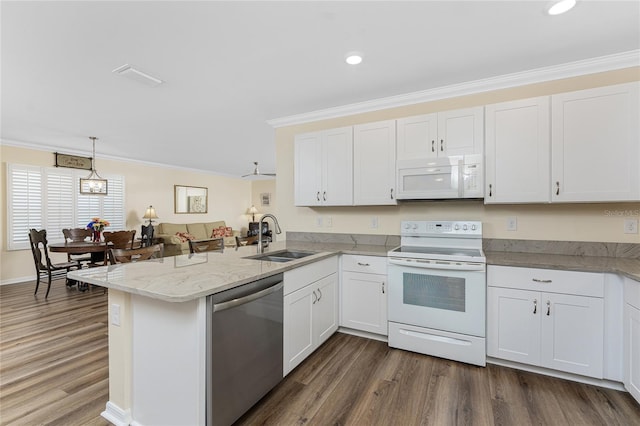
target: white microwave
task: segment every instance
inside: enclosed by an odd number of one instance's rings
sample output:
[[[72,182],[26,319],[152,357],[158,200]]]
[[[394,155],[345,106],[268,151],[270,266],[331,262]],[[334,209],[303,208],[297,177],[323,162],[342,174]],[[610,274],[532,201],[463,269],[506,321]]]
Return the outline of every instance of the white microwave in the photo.
[[[482,155],[474,154],[475,155],[455,156],[429,159],[397,160],[397,200],[440,199],[473,198],[484,198],[484,177]]]

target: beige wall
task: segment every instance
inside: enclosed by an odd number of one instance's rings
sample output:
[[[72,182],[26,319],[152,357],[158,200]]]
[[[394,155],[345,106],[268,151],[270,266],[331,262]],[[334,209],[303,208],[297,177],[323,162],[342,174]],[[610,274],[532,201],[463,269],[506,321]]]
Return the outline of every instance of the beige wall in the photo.
[[[96,166],[101,175],[117,174],[125,176],[126,192],[125,206],[126,212],[126,228],[140,230],[140,226],[144,221],[141,216],[149,205],[153,205],[159,217],[155,223],[166,222],[181,223],[222,220],[235,229],[247,228],[247,219],[245,213],[252,201],[252,181],[208,174],[167,167],[150,166],[137,163],[102,159],[98,157]],[[7,210],[6,177],[6,163],[25,164],[51,167],[54,163],[54,154],[50,152],[2,145],[0,149],[0,158],[2,162],[2,173],[0,179],[1,206],[0,211],[2,250],[0,254],[1,271],[0,276],[0,283],[21,281],[35,276],[32,256],[30,250],[7,251],[7,231],[6,214]],[[208,187],[208,214],[174,214],[174,184]]]
[[[294,165],[293,143],[295,134],[306,132],[415,115],[569,91],[640,80],[640,67],[577,77],[419,104],[281,128],[276,129],[278,216],[282,227],[290,231],[304,231],[350,233],[398,234],[401,220],[416,219],[454,219],[481,220],[484,225],[484,236],[492,238],[590,241],[640,243],[639,234],[632,235],[623,233],[623,219],[629,215],[637,219],[640,203],[588,204],[485,205],[478,201],[428,201],[404,203],[397,206],[373,207],[324,207],[316,208],[294,207],[293,169]],[[517,217],[518,231],[506,231],[507,217]],[[378,229],[371,228],[371,222],[374,217],[378,219]],[[317,227],[317,219],[320,215],[323,219],[324,227]],[[327,217],[331,217],[332,227],[326,227]]]

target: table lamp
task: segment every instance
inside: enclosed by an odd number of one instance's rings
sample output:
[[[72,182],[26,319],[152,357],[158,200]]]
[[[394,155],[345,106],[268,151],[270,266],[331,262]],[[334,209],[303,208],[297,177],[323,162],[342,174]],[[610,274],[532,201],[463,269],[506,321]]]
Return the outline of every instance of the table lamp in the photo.
[[[255,214],[259,213],[258,212],[257,208],[253,205],[249,208],[249,214],[253,215],[252,216],[252,222],[255,222]]]
[[[150,205],[146,210],[143,216],[143,219],[148,219],[149,221],[148,225],[151,225],[152,223],[152,219],[157,219],[158,217],[154,208]]]

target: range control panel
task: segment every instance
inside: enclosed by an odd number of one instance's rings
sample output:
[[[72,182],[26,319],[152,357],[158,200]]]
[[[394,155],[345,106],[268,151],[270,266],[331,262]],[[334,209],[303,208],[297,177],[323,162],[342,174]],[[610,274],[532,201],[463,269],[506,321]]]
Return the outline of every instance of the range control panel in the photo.
[[[401,236],[447,236],[464,238],[465,237],[474,238],[482,237],[482,222],[478,221],[401,221]]]

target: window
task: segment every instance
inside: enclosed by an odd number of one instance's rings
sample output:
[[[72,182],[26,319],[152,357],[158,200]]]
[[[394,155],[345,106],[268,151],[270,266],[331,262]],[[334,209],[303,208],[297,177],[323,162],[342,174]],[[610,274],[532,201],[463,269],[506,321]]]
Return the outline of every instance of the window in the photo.
[[[9,250],[25,249],[29,247],[28,231],[32,228],[39,229],[46,228],[48,242],[63,242],[62,228],[86,227],[93,216],[108,219],[113,230],[125,229],[124,186],[124,176],[104,175],[109,181],[109,191],[107,196],[79,194],[79,179],[88,175],[86,170],[51,168],[23,165],[7,164],[8,222],[8,241],[7,246]]]

